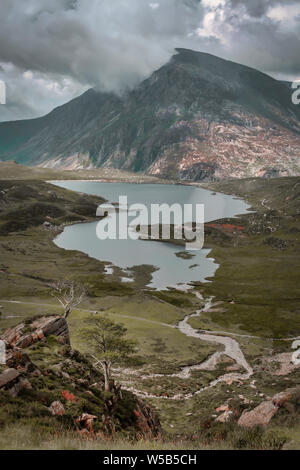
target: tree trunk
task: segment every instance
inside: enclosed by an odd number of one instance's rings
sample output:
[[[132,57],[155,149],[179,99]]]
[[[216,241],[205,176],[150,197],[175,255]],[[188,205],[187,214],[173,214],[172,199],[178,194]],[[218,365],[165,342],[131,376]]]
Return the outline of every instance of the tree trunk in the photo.
[[[105,391],[110,392],[110,382],[109,365],[105,361],[102,365],[104,373],[105,385]]]
[[[68,309],[65,309],[64,317],[65,319],[69,316],[70,312],[70,308],[66,308]]]

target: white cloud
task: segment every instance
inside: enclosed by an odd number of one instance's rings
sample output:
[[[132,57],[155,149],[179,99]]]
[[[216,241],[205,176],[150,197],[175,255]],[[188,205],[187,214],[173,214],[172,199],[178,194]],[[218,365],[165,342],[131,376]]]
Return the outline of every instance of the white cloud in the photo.
[[[154,9],[154,10],[158,8],[159,8],[160,4],[158,3],[149,3],[150,8]]]

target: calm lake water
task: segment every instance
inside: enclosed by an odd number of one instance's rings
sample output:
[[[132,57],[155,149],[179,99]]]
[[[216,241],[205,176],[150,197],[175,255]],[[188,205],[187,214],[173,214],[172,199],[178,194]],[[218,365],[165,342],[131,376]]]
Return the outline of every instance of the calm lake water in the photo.
[[[206,282],[206,278],[214,275],[218,267],[214,260],[209,257],[210,250],[191,251],[192,259],[182,259],[175,254],[184,251],[184,246],[177,246],[163,242],[154,242],[139,240],[99,240],[96,235],[96,227],[98,222],[83,224],[78,224],[66,227],[62,233],[55,239],[56,245],[67,250],[75,250],[83,252],[94,258],[107,262],[107,277],[113,273],[113,265],[124,270],[124,282],[130,282],[126,275],[130,275],[130,267],[144,265],[150,265],[157,268],[148,286],[162,291],[168,287],[184,288],[188,287],[188,283],[197,281]],[[146,205],[166,203],[170,205],[175,203],[186,204],[204,204],[205,210],[205,223],[225,217],[233,217],[247,212],[249,206],[243,201],[234,197],[218,193],[214,194],[210,191],[190,186],[155,184],[109,183],[83,181],[51,181],[55,185],[79,192],[101,196],[112,203],[118,202],[119,195],[127,196],[129,205],[136,203],[141,203]]]

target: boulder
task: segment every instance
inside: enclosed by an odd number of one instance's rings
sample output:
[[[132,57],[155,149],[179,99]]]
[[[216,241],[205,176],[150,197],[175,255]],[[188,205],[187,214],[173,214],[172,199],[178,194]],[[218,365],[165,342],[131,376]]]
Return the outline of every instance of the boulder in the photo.
[[[214,420],[217,422],[225,423],[229,421],[233,414],[233,411],[229,410],[224,412]]]
[[[0,388],[4,387],[18,378],[20,374],[16,369],[12,368],[11,368],[4,371],[0,374]]]
[[[23,379],[21,378],[14,384],[12,388],[9,389],[9,393],[14,397],[17,397],[22,390],[31,390],[32,388],[32,387],[28,379]]]
[[[260,425],[265,426],[268,424],[279,408],[273,404],[272,401],[265,401],[258,406],[252,410],[247,412],[244,412],[239,419],[238,424],[244,427],[252,427]]]
[[[300,387],[295,387],[282,392],[277,394],[271,399],[263,402],[257,407],[250,411],[245,411],[238,420],[238,425],[246,427],[253,427],[258,425],[267,426],[280,407],[285,406],[291,399],[296,394],[300,392]]]
[[[294,395],[300,391],[300,387],[294,387],[296,388],[291,388],[277,394],[272,398],[272,402],[274,405],[279,407],[282,406],[291,399]]]
[[[60,338],[61,342],[65,344],[70,344],[70,341],[68,325],[66,319],[60,316],[53,317],[43,317],[35,321],[31,325],[31,327],[36,330],[37,334],[40,332],[46,337],[52,335]]]
[[[60,401],[55,401],[53,402],[52,402],[49,408],[48,408],[50,412],[53,416],[61,416],[65,414],[65,409],[63,405]]]

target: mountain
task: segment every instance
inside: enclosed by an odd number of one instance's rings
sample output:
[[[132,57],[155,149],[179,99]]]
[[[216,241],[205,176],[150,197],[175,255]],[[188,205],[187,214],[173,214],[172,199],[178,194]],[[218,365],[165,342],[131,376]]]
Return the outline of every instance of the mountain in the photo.
[[[284,84],[254,69],[207,54],[185,49],[177,49],[171,60],[133,90],[122,96],[89,90],[81,96],[41,118],[0,124],[0,159],[33,165],[70,168],[95,167],[116,167],[137,172],[143,171],[153,175],[191,180],[215,180],[233,177],[300,175],[300,107],[293,104],[291,98],[291,90]]]

